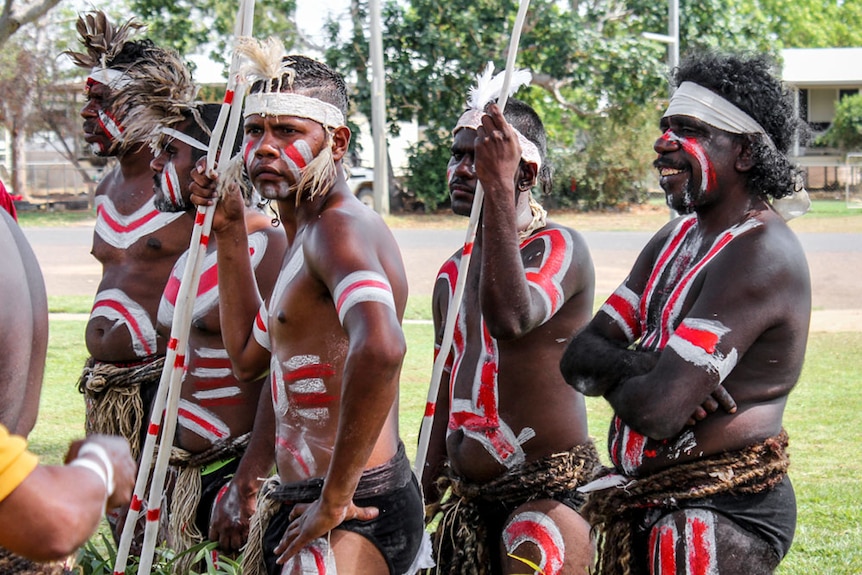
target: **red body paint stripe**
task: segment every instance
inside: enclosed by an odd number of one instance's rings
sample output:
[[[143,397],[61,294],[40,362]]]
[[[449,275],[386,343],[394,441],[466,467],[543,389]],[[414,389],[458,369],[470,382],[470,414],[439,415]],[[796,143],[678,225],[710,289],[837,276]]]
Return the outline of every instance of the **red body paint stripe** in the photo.
[[[224,103],[229,105],[232,104],[235,94],[236,93],[232,90],[227,90],[225,93],[224,99]]]
[[[436,403],[431,402],[427,402],[425,408],[424,417],[429,417],[434,415],[436,408]]]
[[[705,330],[701,330],[689,327],[684,324],[680,324],[676,329],[674,333],[678,336],[698,347],[710,354],[715,352],[716,346],[719,341],[719,336],[714,333]]]
[[[340,310],[348,296],[357,290],[367,288],[377,288],[391,293],[391,288],[387,283],[374,280],[364,280],[348,286],[342,293],[335,307]]]
[[[100,307],[106,307],[119,312],[129,325],[133,332],[144,348],[145,352],[149,355],[154,353],[154,352],[147,342],[138,323],[135,319],[122,304],[113,300],[102,300],[95,304],[93,309]]]
[[[127,233],[141,227],[160,214],[159,210],[154,210],[142,216],[136,220],[126,225],[121,224],[109,216],[105,208],[101,203],[97,209],[98,214],[109,227],[115,231],[122,233]]]
[[[231,405],[240,405],[244,403],[244,399],[240,396],[229,396],[231,397],[217,398],[212,398],[202,399],[198,401],[199,405],[203,407],[213,407]]]
[[[289,383],[312,378],[323,378],[332,376],[335,372],[334,368],[328,364],[310,364],[292,370],[284,374],[284,378],[285,382]]]
[[[708,524],[698,518],[691,518],[687,520],[692,536],[688,553],[688,559],[689,567],[692,573],[710,573],[710,568],[712,565],[713,559],[708,539],[708,534],[710,529]]]
[[[624,298],[615,293],[607,299],[606,303],[617,312],[632,332],[634,334],[638,334],[638,323],[635,314],[634,306]]]
[[[297,462],[301,466],[303,470],[306,475],[310,475],[310,470],[307,464],[301,456],[298,450],[293,446],[287,443],[284,439],[280,437],[276,437],[277,444],[286,450],[291,453]]]
[[[146,513],[146,518],[148,522],[155,522],[159,520],[161,508],[156,508],[154,509],[148,509]]]
[[[285,154],[296,164],[299,169],[302,169],[306,167],[307,162],[306,160],[295,146],[291,145],[284,149]]]
[[[298,408],[310,408],[322,406],[330,404],[337,399],[337,397],[329,394],[321,393],[295,393],[290,396],[291,404]]]
[[[142,503],[140,499],[135,495],[134,494],[130,503],[130,511],[137,512],[139,512],[142,508]]]
[[[185,409],[179,408],[178,411],[178,415],[186,418],[196,423],[203,428],[220,438],[225,436],[224,432],[206,420],[192,413]]]
[[[148,434],[154,436],[158,435],[160,429],[160,425],[151,423],[148,427]]]

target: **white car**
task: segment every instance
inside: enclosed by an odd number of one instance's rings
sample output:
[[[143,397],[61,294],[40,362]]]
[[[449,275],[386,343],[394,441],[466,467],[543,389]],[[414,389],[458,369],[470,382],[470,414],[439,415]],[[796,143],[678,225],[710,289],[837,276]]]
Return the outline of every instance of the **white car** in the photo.
[[[356,197],[366,205],[374,209],[374,192],[373,188],[374,176],[374,172],[372,168],[356,167],[349,168],[350,175],[347,181],[350,188]]]

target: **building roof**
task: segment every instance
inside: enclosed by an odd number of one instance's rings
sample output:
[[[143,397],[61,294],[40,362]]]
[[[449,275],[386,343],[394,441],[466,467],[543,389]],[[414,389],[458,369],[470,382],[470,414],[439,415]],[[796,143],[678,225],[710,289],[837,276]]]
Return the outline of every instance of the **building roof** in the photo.
[[[852,48],[785,49],[781,52],[784,63],[782,77],[785,82],[796,87],[819,86],[854,87],[862,87],[862,47]]]

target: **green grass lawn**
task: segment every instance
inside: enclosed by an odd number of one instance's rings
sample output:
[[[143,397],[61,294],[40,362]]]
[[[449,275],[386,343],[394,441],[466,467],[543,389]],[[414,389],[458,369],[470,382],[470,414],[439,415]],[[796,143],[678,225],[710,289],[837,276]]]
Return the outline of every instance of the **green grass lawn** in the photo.
[[[785,425],[791,437],[791,474],[797,494],[799,513],[796,537],[792,549],[778,571],[779,575],[857,575],[862,573],[862,493],[862,438],[857,435],[862,407],[862,334],[858,333],[812,334],[801,380],[791,397],[785,417]],[[52,321],[47,368],[38,423],[31,437],[31,448],[50,463],[60,463],[70,440],[83,436],[83,401],[75,387],[86,355],[83,337],[85,324],[83,320]],[[401,432],[412,460],[426,397],[432,359],[432,328],[430,324],[409,322],[404,327],[408,345],[408,353],[403,367],[400,406]],[[603,401],[592,398],[588,402],[589,426],[600,450],[604,454],[605,428],[611,414]],[[51,309],[76,312],[87,311],[89,304],[63,298],[51,298]],[[427,316],[428,300],[411,300],[407,312],[414,320]]]

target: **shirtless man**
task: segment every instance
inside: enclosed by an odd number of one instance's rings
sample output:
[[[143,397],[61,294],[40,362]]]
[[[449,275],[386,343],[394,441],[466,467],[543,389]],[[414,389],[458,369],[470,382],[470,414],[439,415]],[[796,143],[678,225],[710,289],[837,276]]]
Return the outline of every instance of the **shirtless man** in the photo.
[[[48,309],[45,285],[36,257],[19,226],[7,212],[0,210],[0,271],[0,291],[3,295],[4,302],[0,309],[0,347],[3,351],[0,361],[0,422],[9,432],[26,438],[35,425],[43,379],[48,341]]]
[[[474,102],[455,127],[447,173],[453,212],[469,216],[477,183],[482,182],[485,198],[449,358],[440,383],[428,459],[422,476],[426,503],[437,504],[446,487],[452,486],[452,496],[443,501],[434,549],[438,573],[460,573],[466,563],[478,573],[525,573],[525,559],[549,574],[579,573],[592,563],[593,551],[588,524],[577,514],[583,499],[573,490],[590,479],[598,464],[598,455],[588,436],[584,397],[567,385],[557,370],[545,367],[558,364],[568,336],[591,318],[594,293],[594,267],[584,239],[575,231],[547,220],[545,210],[531,198],[534,185],[551,186],[550,170],[545,161],[546,137],[543,124],[531,107],[511,98],[503,115],[497,105]],[[433,309],[438,354],[463,252],[459,250],[441,267],[434,290]]]
[[[86,443],[74,442],[67,455],[67,466],[40,466],[35,455],[26,450],[26,438],[36,422],[48,341],[48,311],[45,286],[37,260],[21,229],[5,210],[0,211],[0,290],[5,298],[0,313],[0,426],[0,566],[0,573],[63,573],[63,560],[75,551],[96,529],[105,510],[105,502],[122,503],[129,501],[135,476],[135,466],[124,440],[102,436],[92,436]],[[35,565],[28,560],[55,563]]]
[[[208,242],[190,328],[169,484],[170,490],[166,514],[169,546],[180,553],[211,536],[217,541],[224,540],[223,551],[238,551],[245,539],[259,484],[258,477],[238,477],[229,497],[218,502],[216,497],[226,491],[249,441],[261,392],[268,385],[265,373],[251,380],[240,380],[235,376],[223,341],[219,315],[219,296],[216,237]],[[197,107],[206,132],[188,111],[183,121],[174,127],[165,127],[157,141],[157,152],[151,163],[155,176],[156,205],[161,212],[180,213],[193,222],[197,210],[189,199],[190,173],[209,145],[208,133],[215,127],[221,105],[203,104]],[[281,229],[273,226],[272,219],[253,206],[245,210],[245,225],[248,232],[249,253],[259,292],[265,296],[271,292],[287,245],[287,238]],[[170,337],[177,295],[188,258],[188,251],[179,258],[169,279],[158,312],[158,334],[166,340]],[[211,524],[211,514],[225,505],[219,525]],[[238,493],[239,484],[247,488]]]
[[[381,218],[351,195],[341,165],[351,137],[346,125],[347,91],[342,78],[323,64],[304,57],[273,54],[280,45],[271,38],[263,48],[253,41],[240,46],[252,64],[245,72],[254,82],[245,103],[243,158],[253,185],[263,197],[275,201],[290,246],[269,301],[261,299],[252,277],[241,198],[231,187],[219,203],[213,230],[219,242],[218,260],[222,330],[235,370],[259,373],[271,369],[271,402],[255,421],[255,434],[264,431],[275,456],[277,476],[262,487],[243,562],[243,573],[295,573],[310,565],[313,573],[402,574],[413,571],[423,532],[421,495],[397,432],[398,380],[406,346],[400,324],[407,298],[407,283],[398,247]],[[192,187],[196,203],[208,203],[216,184],[200,167]],[[266,467],[268,461],[246,458],[240,463]]]
[[[130,40],[130,35],[139,25],[131,21],[117,28],[100,11],[79,16],[78,28],[86,53],[69,53],[75,63],[90,70],[86,90],[86,103],[81,112],[85,138],[97,155],[116,158],[118,164],[104,176],[95,191],[96,221],[92,253],[102,265],[102,275],[86,330],[86,343],[90,356],[79,382],[79,388],[85,396],[87,433],[122,434],[129,442],[133,455],[138,458],[143,424],[149,421],[149,407],[162,371],[166,341],[156,330],[156,315],[161,295],[176,260],[188,247],[193,221],[182,213],[161,213],[153,206],[152,154],[145,140],[124,137],[123,110],[112,105],[131,79],[126,72],[134,66],[153,61],[160,62],[169,76],[191,80],[176,54],[156,47],[148,40]],[[106,37],[114,42],[109,46],[103,46]]]
[[[669,206],[683,215],[664,226],[643,249],[629,275],[582,332],[571,340],[560,366],[566,380],[585,395],[603,395],[614,410],[608,445],[614,472],[595,483],[584,513],[604,535],[598,573],[623,573],[628,560],[633,573],[652,574],[716,573],[729,574],[770,574],[789,549],[795,529],[795,497],[786,472],[788,461],[781,415],[802,368],[810,318],[811,296],[808,267],[799,241],[767,200],[792,194],[797,172],[786,156],[797,122],[789,95],[773,72],[769,58],[706,53],[686,59],[675,73],[676,90],[661,122],[662,134],[655,143],[657,169]]]

